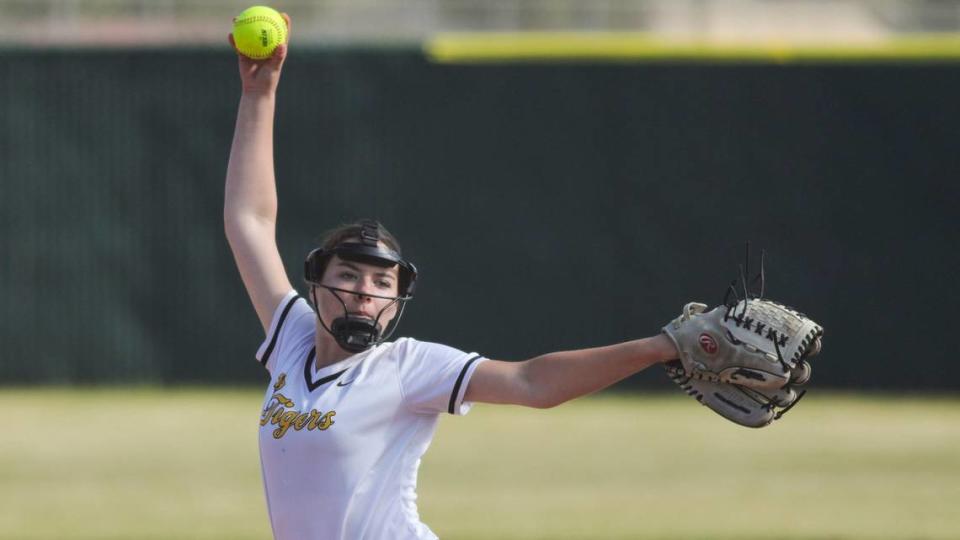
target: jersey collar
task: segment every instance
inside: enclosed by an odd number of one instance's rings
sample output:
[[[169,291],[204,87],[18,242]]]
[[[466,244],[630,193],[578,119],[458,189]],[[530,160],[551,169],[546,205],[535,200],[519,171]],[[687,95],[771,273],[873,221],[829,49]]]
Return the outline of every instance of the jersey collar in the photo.
[[[315,381],[313,379],[313,365],[315,361],[316,353],[316,348],[312,347],[309,353],[306,361],[304,364],[304,379],[309,391],[313,391],[325,384],[335,380],[341,376],[349,367],[345,368],[323,377]]]

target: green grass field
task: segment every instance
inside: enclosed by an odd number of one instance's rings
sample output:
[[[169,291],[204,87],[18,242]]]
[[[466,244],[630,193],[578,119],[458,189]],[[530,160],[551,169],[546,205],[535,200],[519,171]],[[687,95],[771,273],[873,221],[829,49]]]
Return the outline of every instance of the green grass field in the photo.
[[[781,422],[759,431],[733,426],[682,396],[595,397],[546,411],[480,405],[464,418],[445,417],[422,466],[419,493],[422,519],[443,538],[451,539],[818,538],[960,539],[960,398],[902,398],[827,396],[815,391]],[[0,390],[3,418],[0,460],[0,539],[261,539],[270,537],[262,491],[256,445],[256,427],[262,393],[257,390],[7,390]]]

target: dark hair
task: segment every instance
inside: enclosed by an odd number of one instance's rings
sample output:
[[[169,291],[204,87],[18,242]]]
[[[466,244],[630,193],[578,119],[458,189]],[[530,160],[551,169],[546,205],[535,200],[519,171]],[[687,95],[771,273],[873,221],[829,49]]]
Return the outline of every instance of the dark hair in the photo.
[[[387,247],[398,253],[398,255],[402,255],[402,251],[399,243],[395,237],[380,223],[374,220],[358,220],[357,222],[342,224],[324,233],[322,243],[323,249],[327,250],[332,249],[350,240],[360,240],[364,223],[375,223],[377,227],[379,239],[385,243]]]

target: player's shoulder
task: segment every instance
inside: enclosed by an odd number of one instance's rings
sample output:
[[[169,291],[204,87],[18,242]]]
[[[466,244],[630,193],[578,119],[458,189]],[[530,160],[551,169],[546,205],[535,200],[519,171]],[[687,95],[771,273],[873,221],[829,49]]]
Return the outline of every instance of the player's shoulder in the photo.
[[[411,337],[401,337],[391,343],[394,353],[399,356],[427,356],[439,354],[464,354],[459,349],[440,343],[419,340]]]
[[[285,325],[289,331],[296,333],[308,333],[313,332],[315,325],[314,323],[315,315],[313,308],[305,298],[299,295],[296,291],[292,291],[290,295],[278,306],[277,311],[278,319],[283,319],[282,311],[287,311]],[[278,320],[277,323],[282,323],[282,320]]]
[[[295,290],[290,290],[275,306],[270,326],[267,330],[268,337],[291,326],[291,322],[299,320],[306,316],[312,316],[314,312],[312,306]]]
[[[401,370],[408,369],[420,369],[438,367],[444,364],[455,361],[468,355],[463,351],[454,347],[436,342],[424,341],[409,337],[402,337],[390,343],[391,347],[385,356],[398,365]]]
[[[257,353],[257,359],[270,370],[287,364],[289,359],[302,357],[304,348],[312,345],[315,333],[314,312],[309,303],[295,291],[291,290],[279,303],[276,307],[270,327]]]
[[[315,313],[310,303],[302,296],[298,292],[294,291],[288,297],[291,304],[291,315],[298,318],[304,316],[308,316],[312,317]]]

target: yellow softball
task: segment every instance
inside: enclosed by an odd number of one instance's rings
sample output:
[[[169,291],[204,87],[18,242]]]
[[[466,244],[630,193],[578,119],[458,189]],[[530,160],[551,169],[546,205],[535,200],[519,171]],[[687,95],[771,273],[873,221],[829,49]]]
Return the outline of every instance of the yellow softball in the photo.
[[[264,59],[270,57],[278,45],[286,42],[288,37],[286,22],[279,12],[269,7],[263,6],[253,6],[243,11],[233,19],[233,37],[237,50],[242,54],[253,59]]]

